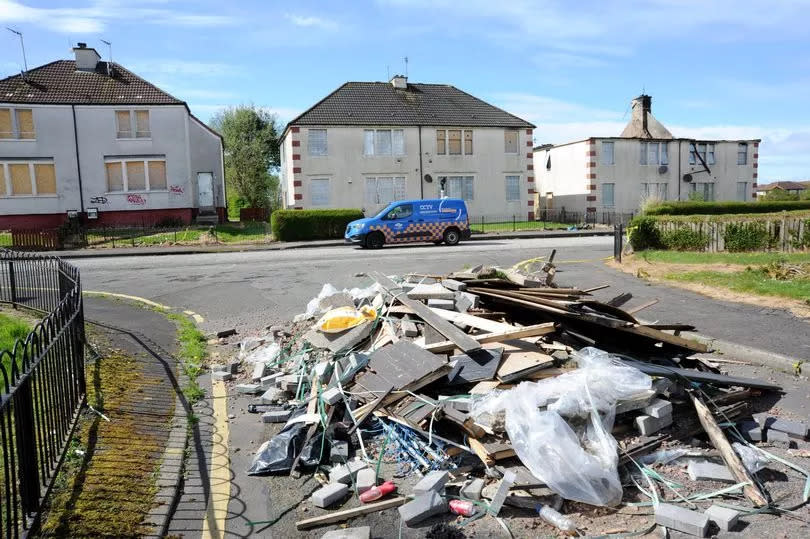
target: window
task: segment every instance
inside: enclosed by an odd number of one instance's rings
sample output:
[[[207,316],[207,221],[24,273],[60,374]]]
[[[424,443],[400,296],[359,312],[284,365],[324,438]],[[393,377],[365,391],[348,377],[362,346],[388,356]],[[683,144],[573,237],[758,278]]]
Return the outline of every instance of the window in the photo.
[[[668,165],[668,143],[664,142],[641,142],[640,165]]]
[[[50,162],[34,162],[14,161],[12,162],[0,162],[0,196],[29,196],[56,195],[56,182],[54,164]]]
[[[36,138],[32,109],[18,109],[2,108],[0,111],[0,139],[9,139],[32,140]]]
[[[473,151],[473,145],[472,130],[466,129],[437,129],[437,147],[436,151],[437,155],[472,155]]]
[[[602,195],[602,206],[613,207],[614,205],[614,195],[615,183],[601,183]]]
[[[702,164],[697,156],[698,156],[708,165],[713,165],[716,163],[715,152],[715,143],[702,143],[690,143],[689,163],[690,165]]]
[[[313,206],[322,206],[329,205],[330,201],[329,179],[312,179],[310,182],[310,201]]]
[[[372,129],[368,129],[364,131],[364,155],[369,156],[400,156],[405,155],[404,132],[400,129],[380,129],[376,130]]]
[[[165,191],[167,187],[167,179],[165,158],[130,158],[126,159],[105,159],[105,164],[107,184],[107,192],[111,193],[120,192],[154,191]]]
[[[117,138],[121,139],[134,138],[151,138],[149,110],[118,110],[115,112],[116,118],[116,122]]]
[[[468,201],[472,201],[474,198],[474,178],[471,176],[450,176],[439,179],[446,179],[445,186],[445,191],[447,196],[453,198],[459,198]]]
[[[737,165],[747,165],[747,153],[748,147],[747,143],[738,143],[737,154]]]
[[[668,200],[668,183],[664,182],[653,182],[651,183],[641,183],[642,189],[641,189],[643,198],[655,198],[661,200]]]
[[[406,184],[405,177],[366,177],[366,193],[365,198],[367,204],[377,205],[382,204],[387,204],[396,200],[400,200],[406,197]]]
[[[404,218],[411,217],[413,213],[413,208],[412,204],[403,204],[395,207],[390,211],[386,214],[385,219],[388,220],[402,219]]]
[[[610,141],[603,141],[601,144],[601,164],[606,165],[614,165],[614,142]]]
[[[708,182],[704,183],[696,182],[692,184],[692,192],[696,194],[699,200],[708,201],[714,201],[714,183],[710,183]]]
[[[520,175],[507,175],[505,179],[506,179],[506,202],[521,201],[520,192]]]
[[[737,201],[746,201],[748,196],[748,182],[737,182]]]
[[[517,154],[519,151],[519,131],[514,129],[508,129],[504,131],[505,139],[505,153],[512,154]]]
[[[308,150],[309,156],[328,156],[327,137],[327,129],[308,129]]]

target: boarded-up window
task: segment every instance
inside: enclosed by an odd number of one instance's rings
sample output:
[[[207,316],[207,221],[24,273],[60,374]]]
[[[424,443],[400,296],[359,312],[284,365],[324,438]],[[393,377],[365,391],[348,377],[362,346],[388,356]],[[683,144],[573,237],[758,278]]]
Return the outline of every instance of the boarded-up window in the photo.
[[[436,129],[436,135],[437,139],[436,152],[437,155],[446,155],[446,131],[442,129]]]
[[[520,201],[520,175],[506,175],[506,201]]]
[[[472,136],[473,134],[471,130],[464,130],[464,155],[473,155],[473,140]]]
[[[25,163],[23,164],[9,164],[9,172],[11,177],[12,189],[12,195],[33,195],[29,165]]]
[[[0,139],[8,139],[13,138],[13,131],[11,117],[11,109],[6,108],[4,109],[0,109]]]
[[[505,153],[512,154],[518,153],[518,146],[519,134],[518,130],[508,129],[504,131],[505,141]]]
[[[50,163],[45,164],[34,164],[35,174],[35,178],[37,189],[37,194],[41,195],[56,194],[56,182],[54,165]]]
[[[149,179],[149,184],[150,190],[165,190],[167,186],[166,170],[165,161],[148,161]]]
[[[106,163],[107,183],[107,188],[108,192],[119,192],[124,190],[122,164],[121,162],[110,162]]]
[[[314,206],[324,206],[329,205],[330,201],[329,179],[312,179],[310,182],[310,192],[311,204]]]
[[[36,137],[32,111],[31,109],[16,109],[15,112],[17,121],[18,133],[18,139],[35,139]]]
[[[133,134],[130,113],[128,110],[120,111],[116,111],[116,120],[117,138],[132,138]]]
[[[0,196],[5,196],[6,194],[5,168],[3,164],[1,162],[0,165]]]
[[[151,137],[149,111],[147,110],[139,110],[135,112],[136,120],[136,138],[147,138]]]
[[[462,151],[461,138],[461,130],[448,130],[448,145],[449,151],[447,152],[451,155],[461,155]]]
[[[328,156],[327,129],[308,129],[308,151],[310,156]]]
[[[132,161],[126,163],[127,171],[127,190],[129,191],[146,190],[146,183],[144,162],[140,161]]]

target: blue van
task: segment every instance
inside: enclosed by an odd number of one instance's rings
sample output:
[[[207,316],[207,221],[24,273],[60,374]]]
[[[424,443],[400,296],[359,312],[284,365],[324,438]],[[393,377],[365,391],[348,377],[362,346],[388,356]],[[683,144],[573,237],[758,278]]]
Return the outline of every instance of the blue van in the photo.
[[[439,244],[455,245],[462,239],[469,239],[470,233],[466,203],[461,199],[444,198],[434,199],[401,200],[393,202],[373,217],[356,220],[348,224],[344,237],[346,243],[360,245],[365,248],[380,248],[387,243],[432,242]]]

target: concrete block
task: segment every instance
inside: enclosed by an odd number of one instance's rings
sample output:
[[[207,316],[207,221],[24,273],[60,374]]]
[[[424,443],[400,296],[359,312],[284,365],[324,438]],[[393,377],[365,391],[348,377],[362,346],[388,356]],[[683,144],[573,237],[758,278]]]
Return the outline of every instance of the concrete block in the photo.
[[[454,292],[437,283],[429,284],[420,283],[406,293],[407,297],[411,299],[428,300],[434,300],[438,299],[445,300],[453,300],[455,296]]]
[[[435,515],[447,512],[447,504],[444,498],[436,492],[432,491],[418,496],[411,501],[399,507],[398,509],[402,520],[406,526],[411,526]]]
[[[499,513],[509,493],[510,489],[517,479],[516,473],[511,470],[506,470],[499,484],[498,488],[489,505],[489,510],[491,514],[496,515]]]
[[[649,436],[672,424],[673,420],[671,415],[660,418],[655,418],[648,415],[640,415],[635,418],[636,427],[643,436]]]
[[[261,362],[253,363],[253,367],[252,380],[257,383],[261,378],[265,376],[267,372],[267,367],[265,363]]]
[[[294,375],[286,375],[279,378],[280,388],[286,391],[295,392],[299,385],[301,379],[300,375]]]
[[[260,398],[262,404],[273,404],[287,401],[287,393],[279,388],[271,387],[262,394]]]
[[[349,461],[349,445],[347,441],[341,440],[333,440],[331,444],[330,460],[332,463],[341,464],[345,463]]]
[[[690,478],[694,481],[712,481],[728,483],[732,484],[737,482],[728,468],[724,465],[706,461],[699,461],[691,460],[688,465],[688,471]]]
[[[661,399],[654,399],[649,405],[643,408],[644,414],[660,419],[664,417],[672,415],[673,408],[671,402]]]
[[[214,372],[228,372],[228,368],[226,365],[220,364],[212,364],[211,367],[211,371]]]
[[[292,410],[273,410],[262,413],[262,421],[265,423],[286,423],[289,419],[292,413]]]
[[[324,384],[328,382],[331,377],[333,369],[333,365],[327,361],[323,361],[316,364],[314,370],[314,374],[317,378],[319,383]]]
[[[231,373],[227,372],[213,372],[211,376],[213,380],[226,381],[232,380],[233,377]]]
[[[710,520],[716,524],[721,531],[731,531],[737,523],[739,515],[739,512],[732,509],[715,505],[713,505],[703,513],[708,516]]]
[[[450,476],[447,471],[432,471],[423,477],[413,488],[413,493],[417,495],[424,494],[432,491],[441,493]]]
[[[228,363],[228,371],[233,375],[239,374],[238,373],[241,365],[241,361],[235,360],[237,361],[232,361]]]
[[[741,434],[746,440],[754,442],[759,442],[763,441],[763,431],[759,424],[755,421],[743,421],[736,425]]]
[[[359,495],[376,486],[377,481],[376,470],[369,468],[364,468],[357,473],[356,484],[356,491]]]
[[[655,521],[659,525],[699,537],[705,537],[708,529],[709,519],[707,515],[671,504],[659,503],[655,511]]]
[[[313,503],[316,507],[325,508],[344,498],[349,492],[348,486],[342,483],[331,483],[314,492],[311,498]]]
[[[417,325],[411,320],[408,318],[403,318],[400,326],[403,332],[404,336],[409,337],[418,337],[419,333]]]
[[[258,384],[264,388],[268,388],[276,386],[276,380],[284,374],[281,373],[276,373],[261,377]]]
[[[791,438],[796,439],[804,440],[808,438],[808,425],[805,423],[778,418],[769,418],[766,420],[765,429],[782,432],[788,434]]]
[[[321,399],[326,403],[330,405],[336,404],[342,397],[342,393],[338,387],[333,387],[324,391],[321,395]]]
[[[677,392],[677,384],[673,381],[669,379],[665,378],[659,378],[653,382],[652,388],[656,391],[657,394],[667,397],[671,396]]]
[[[790,438],[788,434],[783,432],[769,429],[766,432],[767,442],[775,446],[775,447],[790,448],[792,443]]]
[[[473,500],[480,500],[482,491],[485,485],[484,479],[476,478],[465,483],[460,490],[460,495],[465,498]]]
[[[363,526],[361,527],[357,527],[332,530],[326,532],[320,539],[371,539],[370,526]]]
[[[263,388],[258,384],[239,384],[235,386],[236,391],[241,394],[256,394],[261,393]]]
[[[442,286],[450,290],[455,291],[463,291],[467,289],[467,285],[463,282],[452,279],[443,279],[441,282]]]
[[[368,467],[366,463],[358,460],[354,460],[342,465],[338,466],[332,469],[329,475],[330,483],[342,483],[348,485],[356,481],[356,476],[359,471]]]
[[[435,308],[439,308],[449,310],[454,310],[455,306],[455,301],[452,299],[429,299],[427,303],[428,307]]]

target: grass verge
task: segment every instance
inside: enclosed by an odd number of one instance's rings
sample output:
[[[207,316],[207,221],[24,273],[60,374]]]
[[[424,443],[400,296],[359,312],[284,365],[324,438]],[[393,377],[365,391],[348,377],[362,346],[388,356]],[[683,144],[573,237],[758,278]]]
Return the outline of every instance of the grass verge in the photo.
[[[470,228],[473,233],[502,232],[536,230],[555,230],[566,229],[572,225],[554,222],[528,221],[517,221],[487,222],[483,222],[479,221],[470,221]]]
[[[16,342],[25,338],[33,327],[25,321],[13,316],[0,313],[0,353],[4,350],[11,352]],[[6,372],[10,373],[11,358],[7,354],[2,357],[2,365]]]
[[[87,235],[88,245],[96,248],[146,246],[171,245],[175,244],[190,245],[205,243],[220,243],[267,242],[272,241],[269,224],[262,222],[216,224],[211,235],[209,227],[187,227],[175,230],[161,230],[137,228],[106,229],[102,228],[88,230]]]
[[[738,253],[711,253],[679,251],[655,250],[639,251],[636,256],[653,263],[690,264],[721,264],[744,265],[759,265],[782,261],[793,263],[810,262],[810,253],[782,253],[760,252]]]
[[[704,271],[667,273],[664,278],[668,280],[726,288],[738,292],[757,295],[781,297],[799,300],[810,304],[810,279],[777,280],[768,276],[760,269],[749,268],[743,271],[735,272],[726,272]]]
[[[191,405],[204,397],[205,393],[198,383],[197,378],[203,369],[203,361],[206,355],[207,342],[204,335],[197,328],[193,322],[183,315],[174,313],[165,315],[176,324],[178,329],[178,340],[180,344],[178,355],[182,363],[183,372],[188,376],[188,382],[183,388],[183,393]]]

